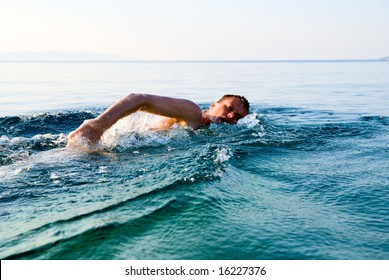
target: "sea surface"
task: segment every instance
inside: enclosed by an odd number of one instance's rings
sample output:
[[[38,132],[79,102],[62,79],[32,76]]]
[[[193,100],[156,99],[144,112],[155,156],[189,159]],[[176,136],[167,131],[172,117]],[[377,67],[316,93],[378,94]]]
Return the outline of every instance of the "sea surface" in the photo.
[[[298,259],[389,259],[389,61],[294,61],[290,62],[71,62],[0,63],[0,259]],[[95,117],[115,101],[129,92],[143,92],[190,99],[200,104],[204,110],[224,93],[244,94],[251,103],[250,114],[235,125],[221,124],[195,130],[177,127],[164,131],[149,130],[159,118],[140,112],[122,120],[104,134],[100,150],[90,153],[67,148],[67,135],[85,120]]]

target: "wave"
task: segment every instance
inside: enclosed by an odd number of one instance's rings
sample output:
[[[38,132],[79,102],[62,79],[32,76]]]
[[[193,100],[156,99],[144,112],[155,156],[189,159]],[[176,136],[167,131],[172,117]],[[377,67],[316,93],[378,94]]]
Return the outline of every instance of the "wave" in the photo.
[[[78,111],[74,112],[69,112],[47,113],[18,116],[9,116],[0,118],[0,165],[6,165],[11,164],[20,160],[28,159],[30,156],[39,152],[57,148],[62,148],[66,146],[67,138],[65,134],[72,130],[85,119],[95,117],[97,112],[93,113],[88,111]]]
[[[128,231],[138,221],[144,221],[162,209],[174,208],[181,195],[194,195],[198,204],[212,203],[212,190],[202,193],[191,187],[222,181],[234,165],[238,174],[244,170],[257,174],[264,171],[251,169],[250,163],[257,163],[262,153],[279,153],[281,149],[285,151],[298,150],[309,151],[322,149],[329,153],[336,146],[348,146],[358,140],[367,141],[367,145],[378,137],[387,137],[388,116],[369,116],[293,108],[274,108],[254,106],[252,113],[233,126],[227,124],[215,125],[195,131],[177,126],[165,131],[150,130],[157,117],[139,113],[120,121],[104,135],[100,152],[87,154],[66,148],[68,133],[77,127],[86,119],[96,116],[100,110],[66,112],[1,118],[0,157],[0,215],[4,221],[1,233],[2,258],[32,258],[36,255],[42,257],[47,248],[87,239],[111,228],[123,227]],[[310,185],[311,196],[316,194]]]
[[[155,131],[151,129],[159,121],[158,117],[142,113],[138,113],[121,120],[105,133],[102,139],[101,150],[117,152],[146,147],[157,147],[163,145],[179,145],[184,143],[193,144],[205,142],[234,143],[245,145],[252,143],[264,145],[291,145],[305,143],[319,143],[333,137],[350,137],[366,135],[370,133],[378,126],[387,126],[389,122],[389,117],[383,116],[361,116],[354,114],[350,115],[327,111],[315,111],[298,108],[278,107],[269,107],[263,108],[256,106],[251,114],[239,121],[237,126],[223,125],[211,125],[210,129],[201,129],[197,131],[175,127],[171,130]],[[40,152],[57,148],[64,148],[67,143],[67,134],[79,126],[84,120],[96,117],[102,110],[89,110],[85,111],[75,111],[37,114],[21,116],[11,116],[0,118],[0,165],[8,165],[18,161],[27,159],[32,155]]]
[[[78,216],[72,217],[66,220],[60,220],[46,224],[38,228],[30,230],[7,240],[3,240],[3,254],[2,259],[14,259],[23,258],[41,251],[60,243],[68,242],[69,240],[83,238],[89,235],[93,232],[100,232],[105,229],[116,227],[121,224],[133,223],[140,219],[144,219],[152,216],[176,202],[176,198],[172,198],[162,201],[157,201],[147,198],[147,203],[141,203],[148,206],[144,208],[136,207],[136,200],[142,199],[145,194],[141,196],[123,201],[114,205]],[[118,211],[119,207],[121,212],[126,207],[126,216],[123,218],[112,218]],[[127,205],[131,202],[131,206]]]
[[[9,116],[0,118],[0,135],[6,135],[9,137],[32,137],[39,134],[57,134],[64,133],[73,129],[83,122],[83,120],[93,118],[98,114],[98,111],[64,111],[66,112],[46,113],[18,116]]]

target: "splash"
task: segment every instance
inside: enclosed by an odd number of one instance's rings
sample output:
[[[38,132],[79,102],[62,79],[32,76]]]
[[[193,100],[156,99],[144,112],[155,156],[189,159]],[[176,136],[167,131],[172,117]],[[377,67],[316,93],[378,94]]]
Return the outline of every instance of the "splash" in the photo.
[[[169,143],[174,140],[183,140],[189,136],[188,130],[177,125],[173,125],[171,129],[166,130],[154,129],[162,123],[166,118],[140,112],[134,114],[118,121],[115,125],[105,132],[101,140],[101,147],[104,149],[117,149],[121,150],[131,148],[136,148],[148,146],[154,147],[168,144]]]
[[[31,137],[9,137],[3,134],[0,138],[0,165],[8,165],[20,160],[28,159],[31,155],[42,151],[49,150],[54,148],[58,148],[65,147],[67,140],[66,135],[62,133],[60,134],[46,134],[38,134]]]
[[[215,156],[214,160],[215,164],[220,164],[227,161],[231,158],[233,154],[230,147],[218,147],[215,151]]]
[[[237,124],[239,126],[244,126],[250,128],[252,128],[256,126],[260,125],[260,121],[258,118],[259,116],[260,115],[254,112],[239,120]]]

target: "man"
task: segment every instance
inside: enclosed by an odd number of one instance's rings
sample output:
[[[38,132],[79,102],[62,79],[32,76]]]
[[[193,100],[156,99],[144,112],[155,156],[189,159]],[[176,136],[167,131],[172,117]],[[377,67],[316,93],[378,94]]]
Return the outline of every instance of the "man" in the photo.
[[[237,95],[225,95],[218,101],[212,104],[208,110],[203,112],[199,106],[193,102],[188,100],[148,94],[129,94],[115,103],[100,115],[94,119],[85,121],[81,126],[69,134],[68,145],[75,145],[79,139],[86,140],[91,144],[96,144],[100,139],[104,132],[114,125],[118,120],[127,116],[139,110],[165,117],[158,128],[169,128],[175,123],[197,129],[204,125],[208,126],[212,123],[224,123],[234,124],[241,118],[245,117],[249,111],[249,103],[245,97]]]

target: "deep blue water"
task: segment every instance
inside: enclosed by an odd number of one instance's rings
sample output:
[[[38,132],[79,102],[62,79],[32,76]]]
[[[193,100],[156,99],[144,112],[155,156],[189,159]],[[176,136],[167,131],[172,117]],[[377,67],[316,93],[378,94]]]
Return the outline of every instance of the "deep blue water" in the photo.
[[[2,113],[0,119],[0,259],[389,259],[389,115],[387,107],[389,92],[389,63],[318,63],[300,63],[126,64],[0,64],[1,81],[0,96]],[[251,114],[234,126],[217,125],[195,131],[176,127],[168,131],[150,131],[147,126],[157,118],[140,113],[123,120],[104,135],[101,151],[90,154],[66,148],[66,135],[86,119],[94,117],[124,92],[114,91],[127,86],[126,78],[135,85],[135,92],[146,92],[147,83],[151,92],[195,99],[205,110],[223,89],[246,95],[252,102]]]

